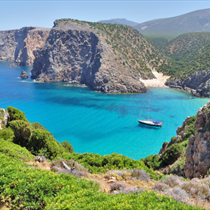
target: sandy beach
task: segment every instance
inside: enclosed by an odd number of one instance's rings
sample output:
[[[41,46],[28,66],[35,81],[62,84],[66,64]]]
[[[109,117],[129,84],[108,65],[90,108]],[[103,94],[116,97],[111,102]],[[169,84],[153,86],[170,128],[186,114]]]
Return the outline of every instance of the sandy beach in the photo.
[[[164,74],[162,73],[158,73],[158,72],[154,70],[151,72],[155,75],[156,79],[150,79],[146,80],[140,79],[141,83],[142,81],[146,87],[168,87],[166,86],[165,85],[166,80],[171,76],[162,75]]]

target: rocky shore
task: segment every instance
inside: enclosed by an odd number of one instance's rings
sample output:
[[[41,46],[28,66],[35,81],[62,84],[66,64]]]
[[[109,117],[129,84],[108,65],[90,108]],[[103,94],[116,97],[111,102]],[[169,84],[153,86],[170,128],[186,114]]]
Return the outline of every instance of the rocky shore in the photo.
[[[189,93],[197,97],[210,97],[210,85],[209,87],[210,81],[210,72],[208,71],[203,70],[199,71],[196,71],[196,72],[192,74],[184,80],[178,79],[172,80],[168,80],[165,84],[170,87],[176,89],[184,91]]]

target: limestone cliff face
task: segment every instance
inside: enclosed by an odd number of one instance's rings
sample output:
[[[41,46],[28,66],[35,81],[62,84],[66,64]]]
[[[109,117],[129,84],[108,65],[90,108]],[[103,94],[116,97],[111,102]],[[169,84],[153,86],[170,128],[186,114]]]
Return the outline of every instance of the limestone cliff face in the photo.
[[[198,132],[194,137],[190,138],[186,152],[186,164],[184,168],[185,176],[188,178],[192,178],[196,177],[205,176],[210,167],[210,114],[210,102],[208,102],[208,104],[199,109],[197,113],[197,118],[194,125]]]
[[[172,88],[179,89],[190,93],[195,96],[200,97],[210,97],[210,72],[208,71],[204,71],[197,71],[188,77],[187,79],[183,80],[180,79],[168,81],[167,80],[166,85]]]
[[[144,84],[139,81],[140,73],[134,70],[124,67],[121,63],[117,61],[116,57],[110,46],[107,43],[104,37],[94,29],[87,24],[81,25],[70,21],[67,25],[59,23],[59,26],[53,27],[43,49],[37,51],[32,70],[32,78],[39,82],[66,82],[84,84],[88,86],[93,90],[110,93],[117,92],[122,92],[124,93],[131,92],[135,93],[140,92],[147,92]]]
[[[50,29],[34,27],[23,27],[22,29],[16,30],[0,31],[0,60],[13,62],[21,66],[28,66],[32,65],[34,60],[36,51],[44,46],[46,40],[49,35]]]
[[[9,112],[8,114],[7,110],[0,108],[0,131],[4,125],[7,125],[8,118],[9,116]]]

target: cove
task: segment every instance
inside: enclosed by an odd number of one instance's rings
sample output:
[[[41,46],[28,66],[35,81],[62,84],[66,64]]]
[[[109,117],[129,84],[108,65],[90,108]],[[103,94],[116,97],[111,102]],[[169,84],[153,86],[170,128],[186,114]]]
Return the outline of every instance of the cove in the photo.
[[[16,107],[25,113],[27,118],[30,122],[38,122],[51,132],[56,139],[60,142],[67,140],[72,144],[75,152],[83,153],[85,152],[92,153],[105,154],[118,153],[138,160],[152,154],[158,154],[163,142],[170,141],[171,137],[176,135],[176,128],[181,125],[185,118],[196,114],[198,109],[208,102],[210,98],[199,98],[189,99],[190,95],[182,92],[166,88],[152,88],[148,89],[148,93],[142,94],[105,94],[91,91],[87,88],[65,86],[66,83],[54,83],[48,84],[36,83],[30,79],[22,80],[18,78],[22,70],[26,71],[29,76],[32,67],[24,67],[8,68],[9,62],[0,62],[0,107],[3,108],[10,106]],[[150,118],[163,121],[163,128],[152,128],[140,125],[137,120],[138,120],[140,113],[146,118],[147,112],[147,105],[150,94]]]

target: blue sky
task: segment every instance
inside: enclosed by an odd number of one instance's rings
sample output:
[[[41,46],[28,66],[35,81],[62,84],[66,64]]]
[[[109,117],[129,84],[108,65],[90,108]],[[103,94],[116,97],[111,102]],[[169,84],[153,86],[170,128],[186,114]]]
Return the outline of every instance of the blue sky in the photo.
[[[0,15],[0,30],[17,29],[26,26],[37,26],[51,28],[55,19],[66,18],[71,18],[76,19],[96,22],[100,20],[105,20],[115,18],[125,18],[129,20],[141,23],[147,21],[154,19],[171,17],[176,16],[197,10],[210,8],[210,1],[188,1],[180,1],[176,0],[172,1],[168,0],[158,1],[160,0],[146,1],[125,1],[121,0],[109,1],[102,1],[98,0],[92,1],[85,0],[81,1],[72,1],[68,0],[64,1],[46,0],[47,1],[35,0],[32,1],[28,0],[19,1],[15,0],[12,1],[8,0],[0,0],[0,6],[1,10]]]

